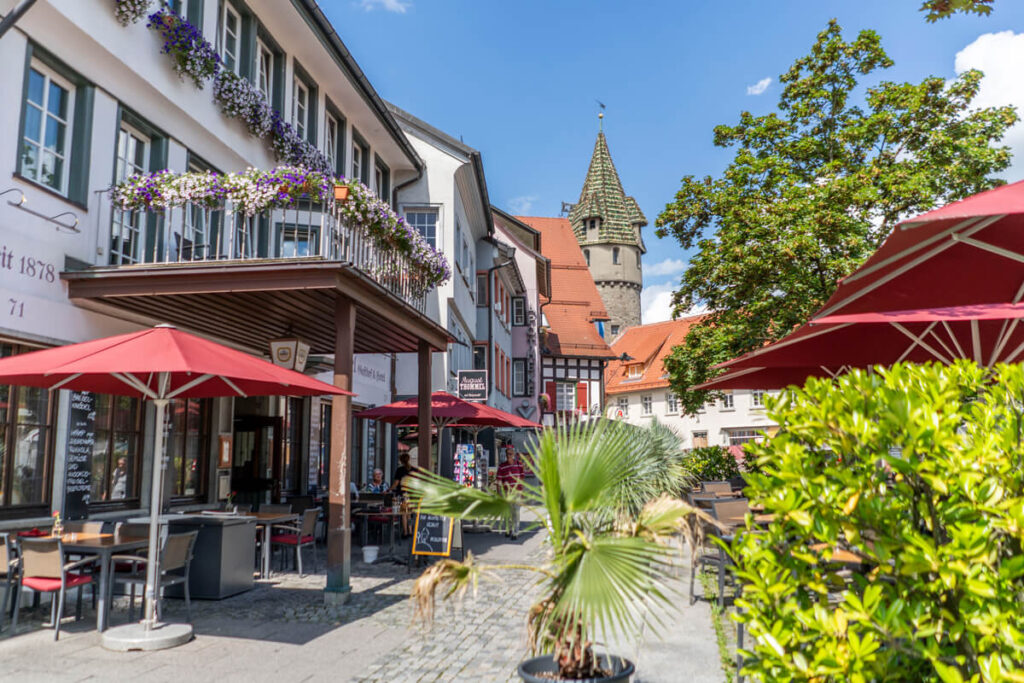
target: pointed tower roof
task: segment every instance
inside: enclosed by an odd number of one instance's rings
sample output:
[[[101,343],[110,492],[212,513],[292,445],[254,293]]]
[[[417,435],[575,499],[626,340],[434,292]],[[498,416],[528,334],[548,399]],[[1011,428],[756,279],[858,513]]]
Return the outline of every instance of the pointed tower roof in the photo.
[[[639,245],[643,250],[643,244],[635,225],[646,226],[647,221],[634,198],[626,195],[612,160],[605,135],[602,130],[598,134],[588,172],[579,199],[570,212],[569,217],[577,239],[582,243],[587,241],[584,220],[591,218],[600,218],[598,241]]]

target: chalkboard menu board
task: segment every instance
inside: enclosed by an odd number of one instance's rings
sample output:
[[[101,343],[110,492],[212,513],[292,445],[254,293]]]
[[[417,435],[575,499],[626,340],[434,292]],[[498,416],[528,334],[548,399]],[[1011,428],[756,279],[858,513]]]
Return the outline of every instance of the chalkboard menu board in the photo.
[[[85,392],[71,392],[70,411],[65,463],[65,479],[63,507],[60,512],[65,520],[85,519],[88,515],[88,506],[90,501],[92,456],[95,440],[95,398],[93,394]]]
[[[417,510],[413,537],[412,554],[417,555],[447,556],[451,554],[453,527],[453,518],[422,513]]]

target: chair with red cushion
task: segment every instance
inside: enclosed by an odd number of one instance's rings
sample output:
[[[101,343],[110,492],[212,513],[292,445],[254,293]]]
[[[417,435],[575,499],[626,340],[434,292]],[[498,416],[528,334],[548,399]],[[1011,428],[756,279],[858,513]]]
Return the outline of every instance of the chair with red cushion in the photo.
[[[308,546],[312,548],[315,574],[318,568],[315,540],[315,530],[318,517],[320,512],[319,508],[311,508],[304,511],[300,526],[281,525],[273,527],[273,532],[271,536],[271,546],[291,547],[295,549],[296,559],[299,575],[303,576],[302,558],[301,553],[302,548]]]
[[[67,588],[78,587],[78,594],[76,620],[81,618],[82,593],[84,585],[93,585],[94,574],[71,571],[94,566],[98,560],[98,556],[88,556],[72,562],[64,562],[65,554],[63,545],[60,538],[20,538],[19,580],[15,600],[15,610],[12,625],[12,632],[16,631],[21,600],[22,590],[28,588],[40,593],[59,593],[52,601],[51,619],[55,634],[53,639],[58,640]]]

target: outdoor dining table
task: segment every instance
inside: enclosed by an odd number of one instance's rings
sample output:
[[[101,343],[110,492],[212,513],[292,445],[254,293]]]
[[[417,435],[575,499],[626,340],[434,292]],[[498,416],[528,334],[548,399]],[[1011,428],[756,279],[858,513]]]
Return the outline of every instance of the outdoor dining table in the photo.
[[[270,561],[271,531],[273,526],[297,521],[301,517],[295,513],[275,512],[256,512],[254,513],[242,513],[241,516],[254,519],[257,526],[263,529],[263,540],[261,552],[261,560],[260,577],[265,579],[270,577]]]
[[[109,600],[112,563],[111,559],[113,555],[146,548],[149,542],[148,537],[129,536],[116,533],[112,534],[108,533],[93,534],[87,533],[64,533],[61,538],[65,554],[73,555],[95,555],[99,557],[100,569],[99,587],[93,586],[97,591],[97,630],[101,632],[106,630],[109,610]]]

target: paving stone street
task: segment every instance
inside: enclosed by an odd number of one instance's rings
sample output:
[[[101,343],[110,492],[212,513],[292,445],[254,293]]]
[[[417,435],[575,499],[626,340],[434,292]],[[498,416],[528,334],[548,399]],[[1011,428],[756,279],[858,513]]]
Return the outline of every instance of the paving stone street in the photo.
[[[353,593],[348,604],[331,608],[322,604],[323,573],[300,578],[293,572],[278,573],[254,590],[223,601],[194,601],[192,618],[197,638],[183,647],[152,653],[114,653],[101,649],[88,598],[81,622],[66,621],[59,642],[53,643],[51,630],[41,628],[49,609],[26,614],[17,636],[0,638],[0,680],[33,681],[143,680],[152,681],[215,680],[230,681],[383,681],[403,683],[434,681],[517,681],[516,666],[526,655],[525,613],[534,596],[534,574],[524,571],[505,571],[480,584],[476,597],[469,593],[462,602],[439,603],[433,627],[412,624],[413,606],[408,598],[417,572],[393,563],[353,563]],[[652,683],[723,681],[707,605],[701,602],[691,607],[680,597],[680,609],[663,633],[664,639],[646,638],[643,643],[617,642],[614,649],[640,661],[637,682]],[[484,562],[541,562],[544,553],[538,534],[525,533],[513,542],[496,533],[466,534],[466,545]],[[164,613],[168,621],[185,620],[184,603],[167,599]],[[128,617],[122,600],[114,605],[113,624],[123,623]]]

